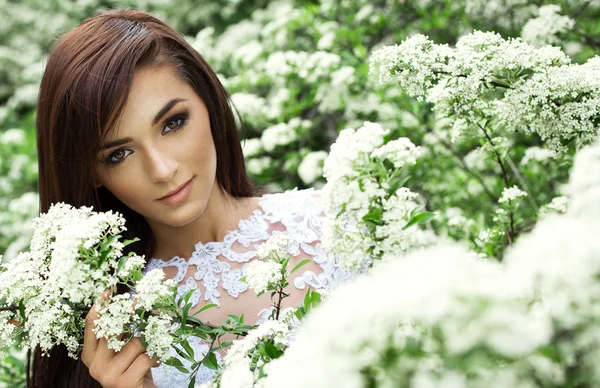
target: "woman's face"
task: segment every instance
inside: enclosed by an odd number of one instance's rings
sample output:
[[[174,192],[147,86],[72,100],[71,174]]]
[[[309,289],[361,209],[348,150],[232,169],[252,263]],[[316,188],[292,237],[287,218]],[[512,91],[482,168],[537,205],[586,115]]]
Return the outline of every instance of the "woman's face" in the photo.
[[[97,154],[96,173],[97,181],[111,192],[128,207],[145,217],[151,225],[183,226],[198,218],[204,212],[216,179],[216,152],[211,132],[209,115],[203,100],[199,98],[192,87],[179,79],[172,67],[144,68],[136,71],[128,98],[115,129],[108,134],[104,141],[105,148]]]

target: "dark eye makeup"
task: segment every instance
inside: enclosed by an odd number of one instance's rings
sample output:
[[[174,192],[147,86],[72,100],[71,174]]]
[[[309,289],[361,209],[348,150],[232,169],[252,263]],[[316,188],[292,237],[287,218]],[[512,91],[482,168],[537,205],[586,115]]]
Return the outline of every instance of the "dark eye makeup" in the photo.
[[[171,116],[164,121],[161,133],[163,135],[176,132],[183,128],[187,123],[189,119],[189,114],[186,110],[185,112],[178,113]],[[115,166],[123,162],[126,158],[128,156],[134,152],[130,149],[122,148],[116,150],[111,153],[105,158],[104,163],[110,166]]]

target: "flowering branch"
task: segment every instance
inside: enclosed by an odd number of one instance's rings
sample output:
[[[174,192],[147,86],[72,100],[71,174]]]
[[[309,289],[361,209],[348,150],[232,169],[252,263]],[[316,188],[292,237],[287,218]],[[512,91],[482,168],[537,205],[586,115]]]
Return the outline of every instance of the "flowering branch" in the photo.
[[[502,176],[505,187],[505,189],[509,189],[510,185],[508,178],[508,174],[501,157],[496,148],[492,139],[488,133],[485,127],[478,123],[479,126],[483,132],[485,137],[489,143],[496,157],[496,160],[500,167],[502,172]],[[513,244],[515,234],[514,223],[514,213],[511,208],[509,211],[509,229],[507,235],[509,245]]]

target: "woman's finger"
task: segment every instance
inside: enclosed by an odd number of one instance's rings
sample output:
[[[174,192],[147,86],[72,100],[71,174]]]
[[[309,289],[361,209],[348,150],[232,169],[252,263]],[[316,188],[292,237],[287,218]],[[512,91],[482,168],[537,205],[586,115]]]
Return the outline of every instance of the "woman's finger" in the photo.
[[[99,317],[98,313],[96,309],[96,305],[93,305],[86,316],[85,320],[84,335],[84,339],[83,348],[81,356],[82,361],[85,365],[89,367],[98,346],[99,341],[96,336],[93,330],[95,326],[94,321]]]
[[[137,384],[143,382],[144,378],[148,373],[152,367],[158,366],[158,359],[149,357],[146,353],[142,353],[136,357],[136,358],[123,375],[126,381],[130,381]]]
[[[123,374],[137,358],[140,354],[144,354],[146,351],[146,349],[139,338],[134,338],[126,344],[114,357],[111,362],[111,369],[113,369],[120,374]]]

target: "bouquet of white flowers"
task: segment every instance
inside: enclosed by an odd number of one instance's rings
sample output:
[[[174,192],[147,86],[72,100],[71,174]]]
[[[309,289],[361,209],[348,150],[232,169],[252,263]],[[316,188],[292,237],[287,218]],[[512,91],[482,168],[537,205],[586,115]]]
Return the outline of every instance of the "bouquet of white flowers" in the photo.
[[[45,354],[54,346],[65,345],[71,358],[77,358],[81,350],[86,313],[95,302],[99,313],[94,330],[98,338],[106,338],[109,348],[118,351],[135,336],[140,335],[149,356],[157,356],[160,361],[185,370],[180,360],[171,356],[170,349],[175,348],[180,355],[193,363],[192,377],[202,363],[217,369],[215,353],[220,346],[212,347],[203,360],[196,360],[187,339],[191,335],[210,340],[212,344],[221,342],[216,340],[226,333],[244,335],[251,327],[243,324],[243,319],[229,319],[226,328],[206,325],[195,316],[213,305],[206,305],[193,314],[188,314],[191,307],[190,293],[177,297],[176,284],[171,280],[164,280],[164,272],[158,268],[143,274],[144,258],[134,254],[123,255],[123,249],[135,240],[122,241],[120,233],[125,230],[123,217],[112,212],[98,213],[87,207],[76,208],[60,203],[52,206],[49,210],[34,221],[34,233],[30,252],[22,253],[15,259],[3,265],[0,275],[0,303],[4,306],[0,310],[0,348],[10,346],[16,336],[22,336],[24,346],[32,349],[39,346]],[[126,286],[130,291],[126,293],[116,294],[116,285]],[[98,298],[106,290],[110,290],[108,297]]]

